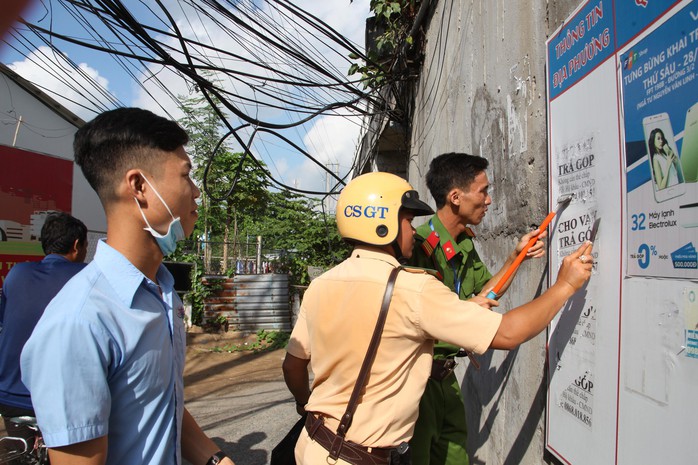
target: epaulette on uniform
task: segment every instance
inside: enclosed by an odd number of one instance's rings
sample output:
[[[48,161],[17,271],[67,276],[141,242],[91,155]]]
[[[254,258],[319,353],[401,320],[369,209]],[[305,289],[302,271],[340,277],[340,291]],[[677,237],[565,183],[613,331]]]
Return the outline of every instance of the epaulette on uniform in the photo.
[[[442,280],[440,273],[436,270],[431,269],[412,266],[403,266],[403,270],[415,274],[428,274],[433,276],[440,280]]]
[[[427,257],[432,257],[435,250],[439,243],[439,235],[436,231],[432,231],[428,237],[420,244],[424,252]]]

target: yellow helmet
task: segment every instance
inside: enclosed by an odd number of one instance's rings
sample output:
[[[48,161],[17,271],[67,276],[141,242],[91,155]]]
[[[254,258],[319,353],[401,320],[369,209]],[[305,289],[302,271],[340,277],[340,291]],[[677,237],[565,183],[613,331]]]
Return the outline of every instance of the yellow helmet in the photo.
[[[357,177],[348,183],[339,196],[336,213],[337,223],[340,234],[343,238],[373,245],[387,245],[393,242],[397,237],[399,229],[398,215],[400,208],[410,209],[417,216],[429,215],[434,213],[430,206],[419,199],[419,195],[407,181],[393,174],[382,172],[372,172]]]

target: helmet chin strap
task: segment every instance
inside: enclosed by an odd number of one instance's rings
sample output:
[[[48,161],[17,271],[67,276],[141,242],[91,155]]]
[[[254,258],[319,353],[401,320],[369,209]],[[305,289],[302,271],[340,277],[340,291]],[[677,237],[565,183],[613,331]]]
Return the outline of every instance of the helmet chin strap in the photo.
[[[406,265],[408,260],[403,254],[400,246],[399,245],[397,239],[390,244],[392,246],[394,253],[395,257],[400,264],[402,265]]]

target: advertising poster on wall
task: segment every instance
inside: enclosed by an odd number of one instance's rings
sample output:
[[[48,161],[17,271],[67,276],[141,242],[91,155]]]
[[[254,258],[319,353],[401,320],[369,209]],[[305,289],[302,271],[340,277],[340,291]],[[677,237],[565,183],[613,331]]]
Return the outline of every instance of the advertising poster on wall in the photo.
[[[698,78],[696,71],[698,56],[698,1],[684,1],[675,3],[619,50],[617,60],[625,170],[626,238],[625,248],[626,272],[623,289],[621,363],[619,392],[618,463],[659,462],[698,463],[698,450],[691,446],[693,435],[685,426],[691,424],[698,405],[694,394],[698,379],[698,336],[696,296],[698,292],[698,258],[695,247],[698,240]],[[631,447],[656,440],[663,442],[663,449]]]
[[[628,275],[682,278],[696,278],[698,271],[698,136],[698,83],[696,65],[698,61],[698,31],[691,7],[685,7],[647,34],[621,54],[619,74],[622,96],[626,160],[628,228],[627,235]]]
[[[590,282],[569,301],[551,324],[548,334],[548,383],[546,447],[559,458],[570,464],[613,463],[615,447],[615,416],[617,377],[618,286],[604,285],[619,282],[620,256],[615,245],[621,235],[618,206],[608,199],[618,198],[620,193],[619,135],[616,86],[607,84],[615,81],[616,71],[612,58],[614,51],[613,5],[599,0],[584,3],[548,42],[549,139],[549,158],[551,206],[556,209],[560,200],[569,199],[569,203],[559,210],[549,232],[551,283],[563,259],[591,237],[597,223],[593,254],[596,264]],[[593,448],[580,448],[578,444],[594,444]]]
[[[620,254],[615,244],[621,234],[617,205],[608,200],[619,196],[621,175],[618,151],[618,120],[613,111],[607,111],[597,102],[608,102],[615,107],[615,87],[603,84],[615,78],[615,67],[608,61],[597,68],[594,73],[569,88],[550,104],[550,110],[555,119],[550,136],[551,197],[555,207],[559,199],[569,198],[569,204],[559,210],[550,231],[549,254],[552,281],[563,259],[575,250],[586,240],[594,239],[593,257],[596,262],[590,282],[569,301],[551,324],[548,336],[549,360],[547,419],[547,445],[549,449],[572,464],[593,463],[610,463],[613,459],[617,372],[617,343]],[[580,442],[596,444],[593,450],[578,448]],[[564,111],[572,107],[576,111]]]
[[[565,305],[548,329],[548,386],[546,412],[546,449],[566,465],[660,463],[698,463],[698,449],[693,446],[692,422],[698,407],[695,388],[698,384],[698,274],[696,248],[698,241],[698,111],[698,0],[658,1],[647,0],[611,1],[592,0],[582,2],[547,42],[548,139],[550,203],[553,209],[560,198],[572,196],[570,203],[559,211],[549,231],[549,264],[551,284],[562,260],[592,234],[593,224],[601,222],[593,244],[595,264],[590,282]]]

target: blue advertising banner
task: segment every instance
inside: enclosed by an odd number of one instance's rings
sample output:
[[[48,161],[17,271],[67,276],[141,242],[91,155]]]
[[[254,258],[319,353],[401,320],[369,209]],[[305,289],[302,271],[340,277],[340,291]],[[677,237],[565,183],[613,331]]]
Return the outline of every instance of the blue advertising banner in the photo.
[[[678,11],[619,55],[625,145],[627,206],[630,220],[628,227],[628,274],[635,275],[673,277],[695,277],[698,266],[696,251],[692,242],[698,235],[698,157],[698,81],[696,74],[696,63],[698,59],[698,14],[693,11],[694,1]]]
[[[549,95],[552,100],[586,75],[615,52],[615,44],[613,33],[613,11],[611,2],[596,1],[587,3],[548,43],[548,73]]]
[[[551,283],[562,260],[595,230],[592,277],[583,292],[576,294],[550,324],[548,335],[548,389],[546,409],[546,449],[567,465],[669,463],[698,464],[698,448],[693,447],[695,433],[684,425],[692,423],[698,404],[695,388],[698,382],[698,79],[698,0],[582,0],[546,43],[547,59],[549,198],[552,206],[563,197],[572,197],[550,230],[549,265]]]
[[[621,48],[628,42],[653,23],[658,18],[671,8],[681,1],[653,0],[626,0],[614,2],[616,22],[616,28],[617,48]]]
[[[548,42],[548,74],[549,94],[551,101],[577,82],[643,31],[649,27],[659,18],[682,1],[680,0],[642,0],[606,1],[599,0],[586,2],[577,13],[568,20],[563,26]]]

